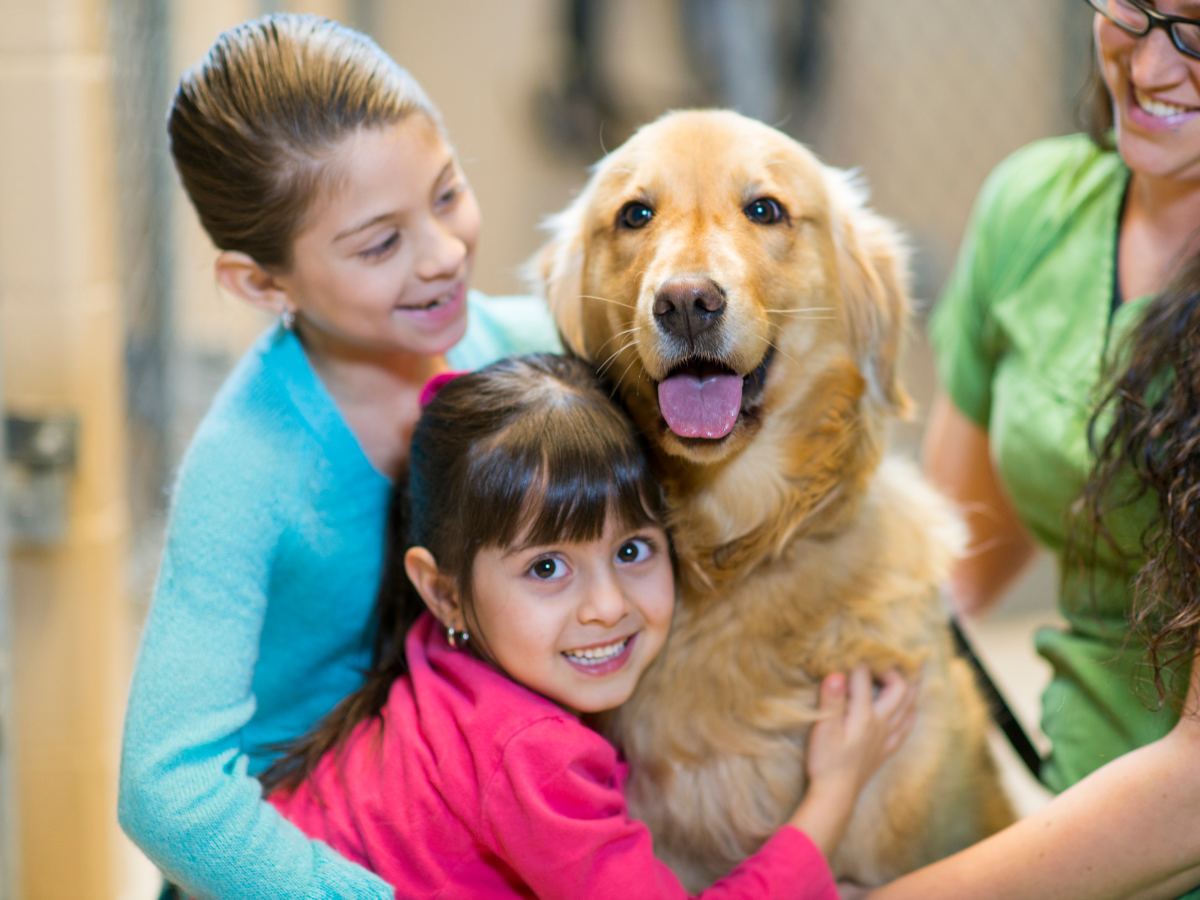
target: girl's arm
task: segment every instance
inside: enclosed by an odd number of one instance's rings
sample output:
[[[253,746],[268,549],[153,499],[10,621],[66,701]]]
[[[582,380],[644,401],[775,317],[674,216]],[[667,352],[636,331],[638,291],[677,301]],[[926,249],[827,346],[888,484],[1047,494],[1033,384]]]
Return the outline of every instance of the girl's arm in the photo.
[[[650,833],[643,823],[630,819],[622,790],[617,780],[614,749],[595,734],[580,735],[581,725],[543,718],[509,741],[484,799],[484,830],[495,842],[494,852],[508,863],[537,896],[544,898],[609,897],[623,900],[681,898],[688,895],[671,870],[654,856]],[[815,727],[808,749],[817,756],[809,765],[811,800],[805,800],[792,823],[780,828],[762,847],[723,878],[697,896],[714,900],[789,898],[835,900],[837,893],[825,855],[837,843],[864,781],[901,740],[910,725],[914,690],[898,678],[889,678],[876,701],[869,675],[863,667],[849,679],[833,675],[822,685],[821,708],[827,717]],[[811,836],[796,825],[813,829]]]
[[[165,874],[189,893],[201,897],[392,897],[394,892],[379,879],[302,834],[263,799],[259,781],[247,774],[248,758],[242,746],[241,731],[256,710],[252,682],[266,609],[270,561],[279,530],[262,498],[271,496],[271,485],[254,453],[246,453],[238,465],[214,467],[208,458],[192,453],[181,474],[153,605],[144,630],[126,716],[119,794],[120,825]]]
[[[923,460],[926,475],[937,488],[959,506],[969,528],[970,542],[967,553],[956,565],[950,580],[951,599],[959,613],[978,614],[989,609],[1034,556],[1036,545],[1020,521],[1001,484],[992,463],[987,433],[961,412],[945,394],[939,394],[934,402],[924,437]]]
[[[1118,758],[1061,794],[1036,813],[976,845],[866,895],[874,900],[932,900],[978,896],[999,900],[1052,897],[1056,900],[1116,898],[1173,898],[1200,884],[1200,714],[1200,653],[1193,661],[1184,715],[1172,731],[1159,740]]]
[[[532,894],[545,900],[590,897],[618,900],[676,900],[690,896],[669,867],[655,857],[651,834],[644,823],[630,818],[618,776],[615,750],[596,734],[580,736],[581,724],[550,717],[531,724],[509,741],[483,799],[481,836],[495,855],[506,862]],[[819,847],[802,832],[786,825],[730,874],[696,896],[716,900],[836,900],[838,895],[832,874]]]

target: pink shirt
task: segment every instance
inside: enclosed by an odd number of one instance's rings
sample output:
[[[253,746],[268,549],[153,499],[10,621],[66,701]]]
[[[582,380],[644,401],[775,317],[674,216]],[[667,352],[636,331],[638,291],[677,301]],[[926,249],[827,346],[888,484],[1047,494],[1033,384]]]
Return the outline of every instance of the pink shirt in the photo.
[[[340,752],[327,754],[311,777],[291,795],[274,794],[270,801],[305,832],[379,874],[396,887],[399,897],[673,898],[687,895],[669,868],[654,857],[648,828],[628,816],[622,788],[627,769],[611,744],[554,703],[516,683],[466,652],[450,649],[428,613],[412,628],[406,643],[411,675],[395,681],[381,718],[361,723]],[[837,898],[832,875],[820,851],[801,831],[784,826],[755,854],[700,896],[715,898]]]

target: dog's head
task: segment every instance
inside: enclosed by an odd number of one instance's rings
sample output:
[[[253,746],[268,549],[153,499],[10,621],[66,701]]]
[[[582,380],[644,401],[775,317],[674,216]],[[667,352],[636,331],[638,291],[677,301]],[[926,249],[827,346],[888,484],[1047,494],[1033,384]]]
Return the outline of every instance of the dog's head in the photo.
[[[818,161],[807,149],[777,130],[728,111],[674,112],[639,130],[628,142],[602,160],[576,201],[551,221],[552,238],[535,259],[533,272],[552,308],[567,345],[615,382],[630,413],[663,453],[703,465],[735,455],[775,412],[791,407],[820,411],[811,394],[828,390],[833,378],[840,393],[853,395],[857,414],[902,412],[908,403],[897,379],[897,359],[907,311],[903,250],[894,227],[864,207],[863,194],[851,177]]]

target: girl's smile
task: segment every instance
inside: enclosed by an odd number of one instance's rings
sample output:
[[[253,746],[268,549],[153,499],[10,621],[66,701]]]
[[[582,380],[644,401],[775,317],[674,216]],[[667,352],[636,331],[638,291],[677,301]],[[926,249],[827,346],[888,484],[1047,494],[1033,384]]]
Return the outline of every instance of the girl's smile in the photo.
[[[563,655],[571,665],[587,675],[600,676],[616,671],[625,665],[631,657],[631,651],[637,637],[636,633],[611,642],[592,647],[563,651]]]
[[[415,300],[398,304],[394,307],[394,314],[403,317],[410,317],[410,322],[417,323],[426,328],[435,328],[443,324],[456,321],[463,316],[466,299],[466,282],[458,281],[449,289],[440,293],[428,300]]]

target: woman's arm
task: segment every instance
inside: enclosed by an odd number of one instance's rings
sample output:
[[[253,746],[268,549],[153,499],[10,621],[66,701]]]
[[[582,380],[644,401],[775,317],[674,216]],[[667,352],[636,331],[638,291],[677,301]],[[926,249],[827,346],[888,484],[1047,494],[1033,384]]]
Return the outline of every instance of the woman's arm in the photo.
[[[966,556],[956,564],[950,580],[951,599],[960,614],[975,615],[988,611],[1034,556],[1036,545],[1020,521],[999,480],[992,463],[987,433],[961,412],[945,394],[939,394],[933,404],[923,444],[924,470],[933,484],[959,506],[969,528],[970,541]]]
[[[1052,897],[1056,900],[1116,898],[1173,898],[1200,884],[1200,704],[1200,657],[1194,659],[1184,714],[1173,730],[1160,740],[1118,758],[1061,794],[1036,813],[978,844],[866,895],[874,900],[930,900],[979,896],[1000,900]]]
[[[379,879],[306,836],[262,799],[261,784],[249,774],[240,732],[256,711],[252,685],[267,602],[270,562],[280,528],[271,516],[270,479],[262,477],[261,453],[246,453],[237,465],[215,465],[211,458],[191,453],[179,480],[154,602],[144,630],[126,716],[119,794],[119,819],[124,830],[165,874],[189,893],[201,897],[392,897],[392,891]]]

